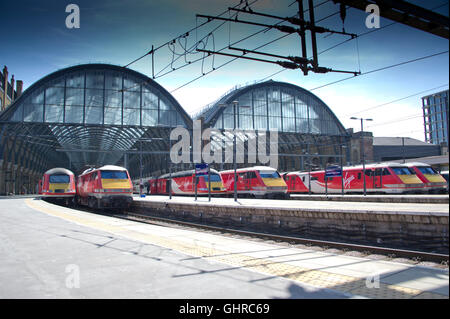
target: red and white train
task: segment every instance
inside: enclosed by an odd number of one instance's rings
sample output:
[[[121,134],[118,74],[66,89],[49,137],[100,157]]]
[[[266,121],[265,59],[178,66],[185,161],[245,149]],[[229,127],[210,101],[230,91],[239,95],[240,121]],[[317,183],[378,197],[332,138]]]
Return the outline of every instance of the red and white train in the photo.
[[[148,179],[150,194],[154,194],[169,195],[169,180],[172,179],[170,186],[172,194],[181,195],[195,195],[195,189],[194,183],[195,177],[195,170],[189,170],[178,172],[163,175],[158,178]],[[210,194],[224,194],[226,190],[223,185],[221,177],[217,171],[213,169],[210,169],[210,175],[197,176],[197,195],[204,195],[209,193],[209,183],[211,186]],[[210,178],[211,183],[208,182]]]
[[[243,168],[237,169],[237,193],[259,198],[268,197],[276,198],[277,197],[283,198],[287,196],[287,185],[276,169],[265,166],[254,166],[256,167]],[[234,170],[228,170],[226,171],[221,171],[220,174],[227,192],[229,194],[234,193]]]
[[[413,169],[418,178],[424,183],[425,190],[430,193],[444,193],[447,189],[447,183],[446,179],[442,176],[429,165],[424,163],[414,162],[412,163],[405,163],[409,168]]]
[[[366,193],[420,193],[425,191],[425,185],[418,177],[413,169],[404,164],[392,163],[383,163],[379,164],[366,164],[364,173],[362,166],[344,167],[342,173],[344,177],[328,177],[327,182],[325,180],[325,171],[299,172],[295,172],[285,173],[283,177],[287,184],[288,188],[288,193],[292,194],[299,193],[308,193],[310,188],[312,193],[341,193],[343,188],[345,193],[362,193],[364,188],[364,175],[365,173],[366,188]]]
[[[77,200],[79,204],[88,206],[92,208],[114,208],[121,209],[128,208],[132,202],[132,195],[133,189],[130,177],[127,169],[117,166],[107,165],[99,168],[91,168],[84,171],[77,179]]]
[[[45,172],[41,180],[39,180],[38,189],[38,193],[45,199],[49,199],[54,200],[63,201],[67,204],[72,204],[74,199],[76,195],[75,178],[74,174],[70,170],[63,168],[54,168]]]

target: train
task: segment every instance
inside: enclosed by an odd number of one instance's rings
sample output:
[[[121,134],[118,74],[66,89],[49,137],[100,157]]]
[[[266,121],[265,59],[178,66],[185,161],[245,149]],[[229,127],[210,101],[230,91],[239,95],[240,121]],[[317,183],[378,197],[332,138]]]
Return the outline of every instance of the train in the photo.
[[[38,184],[38,192],[44,199],[52,201],[62,201],[69,205],[73,204],[76,194],[75,176],[74,173],[67,169],[63,168],[52,168],[44,173]]]
[[[195,177],[195,169],[176,172],[170,174],[165,174],[157,178],[153,178],[146,181],[150,194],[169,195],[169,186],[170,184],[172,194],[181,195],[195,195],[195,189],[194,183]],[[197,176],[197,195],[218,194],[223,194],[227,192],[223,184],[219,172],[211,168],[209,175],[205,175]],[[209,189],[209,185],[211,185],[210,192]],[[173,181],[169,184],[170,179]],[[209,178],[211,181],[209,184]]]
[[[413,169],[418,178],[424,183],[425,190],[429,193],[444,193],[447,189],[447,180],[442,176],[428,164],[416,162],[406,163],[409,168]]]
[[[236,186],[238,195],[244,195],[257,198],[284,198],[288,196],[288,186],[277,170],[273,168],[265,166],[253,166],[255,167],[241,168],[236,170],[237,178]],[[220,171],[220,175],[223,181],[225,187],[228,194],[234,193],[234,170]]]
[[[77,179],[76,187],[77,195],[77,203],[91,208],[104,209],[102,208],[123,209],[129,208],[133,200],[132,198],[133,186],[127,169],[117,166],[107,165],[99,168],[90,168],[84,171]]]
[[[288,194],[303,193],[315,193],[319,194],[328,193],[345,193],[362,193],[364,190],[364,175],[365,173],[366,193],[373,193],[397,194],[404,193],[422,193],[426,191],[426,185],[418,176],[413,168],[403,164],[395,163],[379,163],[365,165],[365,171],[364,173],[362,165],[356,166],[343,167],[342,172],[343,177],[329,177],[325,181],[325,170],[306,172],[293,172],[282,174],[288,186]]]

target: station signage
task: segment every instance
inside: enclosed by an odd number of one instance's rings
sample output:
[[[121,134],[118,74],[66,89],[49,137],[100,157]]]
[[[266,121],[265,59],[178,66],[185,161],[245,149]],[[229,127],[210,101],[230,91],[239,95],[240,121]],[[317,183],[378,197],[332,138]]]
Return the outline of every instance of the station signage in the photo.
[[[327,178],[330,177],[342,177],[342,170],[340,166],[339,166],[333,165],[335,166],[329,166],[326,168],[325,175]]]
[[[204,163],[200,164],[196,164],[195,167],[195,172],[196,176],[201,176],[208,175],[208,164]]]

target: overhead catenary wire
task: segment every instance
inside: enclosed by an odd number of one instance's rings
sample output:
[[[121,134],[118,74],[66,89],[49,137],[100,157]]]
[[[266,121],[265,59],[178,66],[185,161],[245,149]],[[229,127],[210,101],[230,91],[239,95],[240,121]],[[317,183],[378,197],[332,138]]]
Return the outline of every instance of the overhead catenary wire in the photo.
[[[418,95],[444,87],[448,86],[450,84],[448,83],[443,85],[442,85],[425,90],[419,92],[400,98],[381,104],[367,108],[357,112],[353,112],[346,115],[350,116],[348,115],[354,115],[362,113],[378,108],[407,99]]]
[[[403,65],[411,63],[430,58],[445,54],[449,52],[449,50],[447,50],[441,52],[421,57],[406,61],[405,61],[391,65],[379,68],[365,72],[363,72],[359,75],[345,78],[325,84],[308,90],[312,91],[325,87],[351,79],[365,75],[385,70]]]

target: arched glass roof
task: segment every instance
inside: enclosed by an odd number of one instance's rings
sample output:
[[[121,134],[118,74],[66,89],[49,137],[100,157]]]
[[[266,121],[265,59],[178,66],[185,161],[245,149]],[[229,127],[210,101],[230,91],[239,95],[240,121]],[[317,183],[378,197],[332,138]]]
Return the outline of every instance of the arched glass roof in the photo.
[[[86,64],[59,70],[39,80],[24,92],[7,110],[0,114],[0,121],[5,137],[14,135],[14,139],[21,138],[29,145],[38,143],[45,149],[49,158],[54,158],[54,166],[69,167],[75,171],[79,170],[85,165],[98,165],[124,163],[133,164],[137,153],[143,151],[146,155],[168,153],[168,133],[172,127],[181,126],[192,129],[192,120],[171,94],[153,80],[144,75],[132,70],[118,66],[103,64]],[[125,160],[124,153],[130,154]]]
[[[309,134],[331,135],[338,136],[346,135],[345,129],[338,119],[324,102],[312,93],[300,87],[288,83],[271,81],[267,81],[237,89],[227,94],[202,112],[197,118],[204,117],[207,126],[219,129],[234,129],[234,101],[238,102],[236,106],[236,127],[243,130],[264,130],[268,131],[275,130],[282,132]]]

